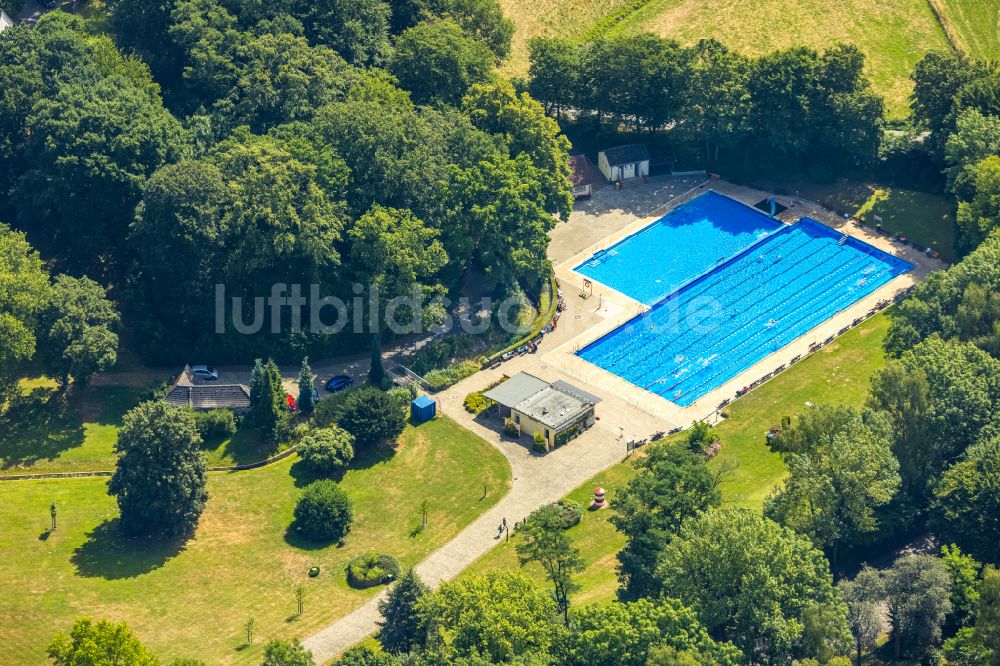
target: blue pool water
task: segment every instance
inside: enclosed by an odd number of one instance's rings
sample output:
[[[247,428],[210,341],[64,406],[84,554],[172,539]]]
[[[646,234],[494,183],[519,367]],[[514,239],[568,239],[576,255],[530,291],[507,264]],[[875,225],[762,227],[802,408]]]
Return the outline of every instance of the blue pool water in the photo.
[[[742,203],[710,190],[673,210],[660,219],[575,267],[575,271],[647,305],[651,305],[693,279],[783,226],[766,215]]]
[[[681,406],[687,406],[825,320],[864,297],[898,275],[910,271],[912,265],[810,219],[804,218],[771,234],[767,238],[677,291],[648,311],[577,352],[582,358]]]

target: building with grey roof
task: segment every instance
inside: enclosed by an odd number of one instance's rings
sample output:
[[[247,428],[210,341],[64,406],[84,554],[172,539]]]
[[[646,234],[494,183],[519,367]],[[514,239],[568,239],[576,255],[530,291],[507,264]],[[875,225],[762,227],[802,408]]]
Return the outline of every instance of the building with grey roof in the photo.
[[[598,153],[598,168],[608,181],[623,183],[634,181],[649,175],[650,157],[645,143],[639,143],[608,148]]]
[[[522,371],[487,392],[483,396],[498,403],[501,416],[509,418],[518,427],[519,431],[534,436],[539,433],[545,442],[547,450],[565,442],[595,423],[595,406],[601,399],[562,380],[550,383]]]
[[[176,407],[185,407],[200,411],[215,409],[229,409],[235,412],[249,411],[251,405],[249,387],[241,384],[224,384],[208,383],[192,374],[190,366],[186,366],[173,383],[164,399],[169,404]]]

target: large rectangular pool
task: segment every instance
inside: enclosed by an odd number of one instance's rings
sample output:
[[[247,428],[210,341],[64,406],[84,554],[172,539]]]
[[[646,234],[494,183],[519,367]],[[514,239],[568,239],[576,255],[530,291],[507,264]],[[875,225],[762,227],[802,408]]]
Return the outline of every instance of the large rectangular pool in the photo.
[[[781,229],[683,287],[650,309],[577,352],[583,359],[681,406],[687,406],[840,311],[847,308],[897,276],[910,270],[912,265],[811,219],[805,218]],[[635,267],[638,277],[646,274]]]
[[[681,287],[784,225],[749,206],[709,190],[612,246],[593,255],[573,270],[647,305],[651,305]]]

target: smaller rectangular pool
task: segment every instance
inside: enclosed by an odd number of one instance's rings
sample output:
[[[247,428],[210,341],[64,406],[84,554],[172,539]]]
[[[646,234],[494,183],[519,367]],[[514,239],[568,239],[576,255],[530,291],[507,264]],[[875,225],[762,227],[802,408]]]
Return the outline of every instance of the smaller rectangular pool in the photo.
[[[780,222],[742,203],[713,191],[708,191],[673,209],[661,218],[610,247],[596,253],[576,267],[575,271],[647,305],[652,305],[686,283],[725,261],[783,226]]]

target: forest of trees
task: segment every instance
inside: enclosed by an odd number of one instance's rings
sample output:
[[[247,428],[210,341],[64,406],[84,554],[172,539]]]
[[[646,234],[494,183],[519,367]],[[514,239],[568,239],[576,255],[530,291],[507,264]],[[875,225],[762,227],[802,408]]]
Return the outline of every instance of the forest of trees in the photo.
[[[242,297],[247,309],[275,283],[318,285],[321,293],[350,299],[354,282],[392,291],[422,287],[425,300],[459,289],[471,268],[498,293],[536,296],[548,273],[546,231],[569,210],[567,142],[540,105],[496,76],[494,67],[509,49],[512,27],[492,0],[430,2],[391,6],[383,1],[258,5],[197,0],[172,3],[120,0],[111,13],[115,39],[88,34],[81,19],[60,11],[44,15],[34,28],[18,25],[0,38],[0,186],[0,218],[27,232],[28,240],[58,269],[112,286],[135,345],[151,359],[176,361],[192,351],[244,361],[254,351],[285,358],[312,348],[323,357],[366,342],[294,329],[287,320],[278,335],[215,335],[214,284],[225,284],[227,296]],[[434,250],[414,275],[412,261],[433,240]]]

